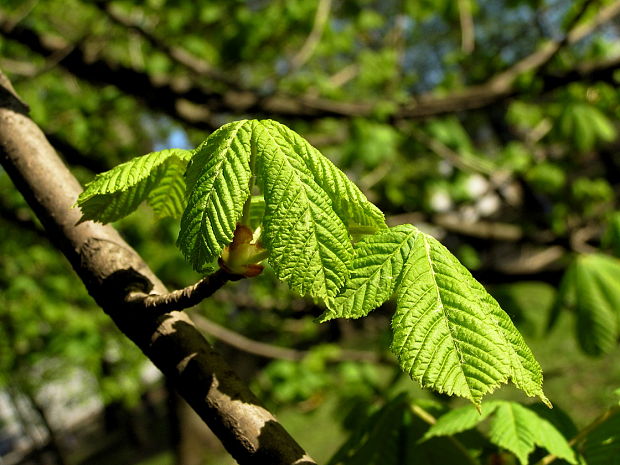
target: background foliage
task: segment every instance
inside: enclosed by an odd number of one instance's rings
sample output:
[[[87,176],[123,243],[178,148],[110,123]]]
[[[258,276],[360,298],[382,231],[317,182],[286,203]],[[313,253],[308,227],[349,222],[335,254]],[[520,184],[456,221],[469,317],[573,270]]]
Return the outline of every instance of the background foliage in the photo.
[[[31,109],[31,114],[81,180],[141,154],[160,149],[195,147],[220,125],[245,117],[278,119],[306,137],[344,171],[386,215],[390,224],[412,223],[441,240],[490,289],[521,330],[545,371],[545,392],[556,407],[548,419],[569,441],[617,401],[620,318],[620,238],[618,133],[619,2],[603,0],[317,1],[247,1],[213,2],[150,1],[5,0],[0,8],[0,64]],[[362,322],[313,324],[323,310],[311,301],[296,298],[267,271],[258,278],[222,290],[198,310],[207,318],[247,337],[293,350],[273,361],[220,346],[267,403],[280,411],[284,422],[319,461],[339,450],[332,463],[391,463],[389,456],[373,456],[376,445],[403,437],[421,438],[430,420],[446,412],[451,401],[431,398],[401,376],[386,350],[391,338],[384,329],[395,308],[389,303]],[[88,394],[101,396],[105,403],[136,405],[147,388],[141,381],[142,359],[107,322],[45,236],[4,173],[0,171],[0,322],[0,379],[3,384],[36,397],[42,386],[76,368],[87,374]],[[199,277],[174,247],[179,227],[172,221],[154,222],[152,211],[141,207],[138,214],[116,224],[170,287],[183,287]],[[455,436],[463,448],[415,446],[414,450],[394,449],[394,464],[404,455],[433,463],[448,463],[429,450],[468,455],[471,460],[514,462],[526,449],[512,450],[485,424]],[[617,415],[613,411],[571,444],[590,463],[604,463],[617,445]],[[504,389],[498,395],[513,402],[525,399]],[[325,432],[308,438],[308,423]],[[533,451],[532,463],[552,449]],[[570,420],[555,412],[566,408]]]

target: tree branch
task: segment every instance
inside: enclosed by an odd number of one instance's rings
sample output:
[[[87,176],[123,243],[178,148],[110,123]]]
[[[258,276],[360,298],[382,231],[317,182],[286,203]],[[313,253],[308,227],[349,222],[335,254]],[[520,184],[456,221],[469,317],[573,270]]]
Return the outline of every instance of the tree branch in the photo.
[[[461,31],[461,49],[463,53],[468,54],[472,53],[475,47],[475,30],[472,14],[470,0],[457,0],[457,4],[459,15],[459,19]]]
[[[320,40],[328,20],[331,7],[332,0],[319,0],[312,29],[306,40],[300,50],[295,54],[291,60],[291,71],[297,70],[307,62],[314,52]]]
[[[192,317],[197,327],[224,343],[245,352],[262,357],[276,359],[295,361],[301,360],[307,356],[309,352],[290,348],[277,346],[253,340],[219,325],[199,315],[194,314]],[[393,363],[394,359],[387,359],[373,352],[365,351],[343,349],[338,352],[336,362],[347,361],[376,363],[389,361]]]
[[[195,75],[208,78],[215,81],[224,83],[229,86],[235,88],[239,88],[239,82],[221,71],[216,69],[210,64],[204,60],[179,47],[169,45],[159,38],[153,33],[137,23],[119,13],[107,0],[97,0],[94,3],[110,20],[118,25],[136,32],[155,48],[161,51],[165,54],[173,61],[182,66]]]
[[[97,84],[111,84],[130,95],[136,96],[152,109],[163,112],[183,123],[201,129],[214,130],[212,115],[219,113],[246,114],[266,114],[272,117],[293,117],[299,119],[313,119],[327,117],[371,117],[375,111],[375,102],[344,102],[309,96],[297,96],[280,93],[262,96],[250,90],[240,90],[230,89],[222,92],[208,89],[187,78],[158,77],[157,81],[145,72],[115,63],[103,57],[90,59],[81,44],[76,46],[60,60],[59,64],[77,77]],[[620,2],[615,2],[601,9],[591,22],[576,26],[568,32],[565,39],[549,43],[504,71],[492,77],[484,84],[469,87],[446,97],[430,95],[413,96],[409,103],[399,105],[392,117],[393,122],[403,119],[421,119],[444,114],[483,108],[501,101],[528,92],[515,86],[515,80],[522,73],[539,69],[553,56],[562,44],[573,44],[589,34],[598,26],[620,14]],[[555,74],[542,74],[543,92],[547,92],[575,81],[613,81],[613,72],[620,69],[620,57],[586,66],[576,64],[574,68]],[[0,33],[8,39],[18,41],[44,57],[50,57],[69,46],[65,41],[56,37],[45,36],[23,25],[16,25],[0,12]]]
[[[88,221],[77,225],[81,213],[71,207],[82,189],[78,182],[62,163],[39,129],[27,116],[27,107],[18,99],[6,77],[0,72],[0,162],[43,224],[49,237],[67,258],[95,300],[117,325],[174,383],[181,394],[221,440],[228,452],[242,465],[255,463],[310,465],[315,463],[255,397],[199,332],[185,313],[176,311],[154,316],[147,310],[136,309],[126,302],[127,295],[134,291],[166,293],[165,287],[136,253],[111,226],[105,226]]]
[[[209,297],[230,280],[237,280],[243,277],[234,275],[220,269],[210,275],[205,277],[196,283],[179,290],[164,294],[150,294],[140,291],[135,291],[128,294],[126,298],[126,302],[134,306],[157,315],[169,312],[175,310],[181,310],[195,306],[203,300]]]

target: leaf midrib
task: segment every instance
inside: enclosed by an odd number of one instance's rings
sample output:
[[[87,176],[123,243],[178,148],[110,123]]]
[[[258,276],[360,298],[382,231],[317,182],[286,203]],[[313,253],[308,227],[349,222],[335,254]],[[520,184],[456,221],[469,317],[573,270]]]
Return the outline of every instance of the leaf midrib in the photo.
[[[312,218],[312,228],[314,241],[317,245],[316,249],[320,258],[321,264],[325,263],[324,261],[324,257],[319,246],[320,241],[318,241],[315,217],[313,210],[311,207],[312,203],[308,197],[306,189],[310,187],[297,175],[298,169],[293,166],[289,161],[288,157],[281,148],[280,145],[272,135],[269,129],[260,122],[257,122],[262,126],[267,137],[271,140],[272,144],[276,149],[284,163],[288,166],[292,173],[303,188],[299,191],[302,192],[307,206],[305,211],[309,210]],[[322,285],[326,294],[329,295],[329,290],[327,284],[325,271],[323,265],[320,268],[320,273],[322,277]]]

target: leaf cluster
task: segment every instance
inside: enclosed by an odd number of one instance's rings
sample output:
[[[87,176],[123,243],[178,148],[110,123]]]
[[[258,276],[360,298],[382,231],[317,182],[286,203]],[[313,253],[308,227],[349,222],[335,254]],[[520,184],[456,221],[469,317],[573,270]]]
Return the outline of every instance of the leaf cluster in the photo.
[[[531,352],[505,312],[449,251],[433,238],[410,225],[387,228],[382,214],[343,173],[299,135],[280,123],[269,120],[243,120],[223,125],[193,151],[166,150],[139,157],[96,177],[77,200],[85,220],[107,221],[127,215],[144,199],[155,205],[159,214],[178,214],[184,205],[177,245],[196,270],[205,272],[213,267],[215,260],[233,256],[233,249],[225,250],[240,231],[254,226],[253,238],[243,239],[258,250],[264,249],[276,276],[297,293],[323,300],[327,307],[320,321],[336,318],[357,318],[366,315],[394,295],[398,305],[391,325],[394,335],[392,346],[403,370],[425,387],[468,398],[477,406],[484,395],[510,380],[527,394],[548,402],[542,391],[542,372]],[[260,253],[250,254],[243,252],[258,262],[265,257]],[[184,198],[178,193],[184,183],[187,190]],[[187,167],[184,178],[181,174],[185,163]]]

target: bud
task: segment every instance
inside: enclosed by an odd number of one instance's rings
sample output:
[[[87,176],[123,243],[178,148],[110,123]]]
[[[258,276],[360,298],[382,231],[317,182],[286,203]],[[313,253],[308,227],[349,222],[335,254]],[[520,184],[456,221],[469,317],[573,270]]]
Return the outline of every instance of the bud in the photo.
[[[253,277],[259,275],[265,267],[258,262],[265,260],[267,251],[262,246],[260,241],[253,242],[253,233],[251,229],[246,226],[241,224],[237,224],[234,234],[232,243],[224,248],[218,262],[221,268],[232,274],[239,275],[246,277]]]

